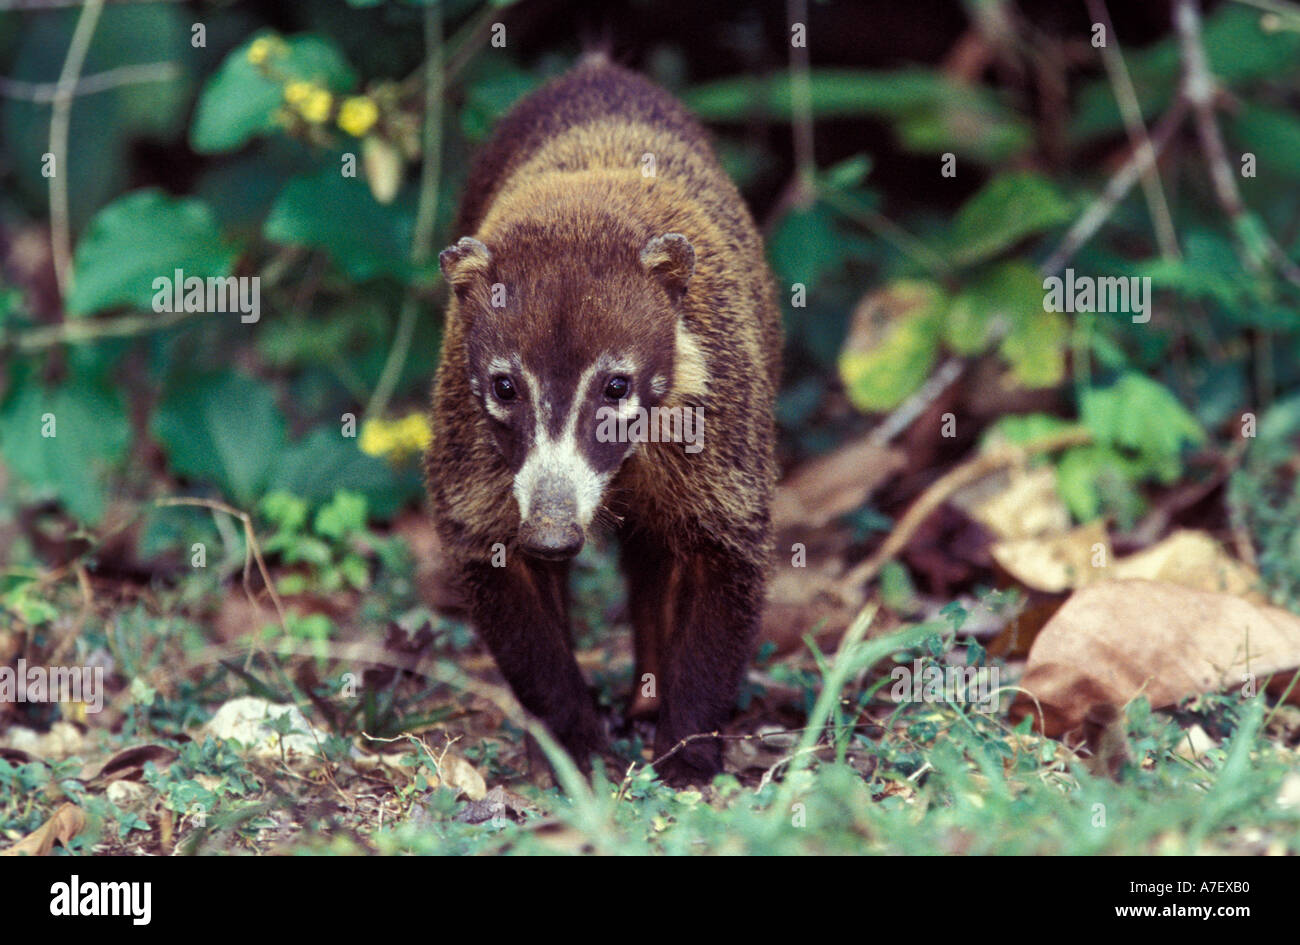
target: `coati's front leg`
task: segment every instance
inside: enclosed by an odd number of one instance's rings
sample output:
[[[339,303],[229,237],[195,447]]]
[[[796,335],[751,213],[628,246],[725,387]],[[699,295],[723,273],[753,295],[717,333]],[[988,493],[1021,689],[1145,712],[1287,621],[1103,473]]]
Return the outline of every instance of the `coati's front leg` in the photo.
[[[502,568],[479,563],[469,565],[464,573],[472,621],[521,704],[543,722],[584,771],[590,770],[590,756],[605,748],[605,737],[593,701],[573,655],[568,618],[568,563],[535,562],[517,554]]]
[[[763,570],[718,550],[679,560],[674,619],[662,655],[661,703],[655,743],[655,757],[665,755],[688,736],[720,730],[729,718],[758,635],[764,592]],[[722,769],[722,739],[702,738],[689,741],[659,766],[661,775],[673,785],[706,783]]]
[[[663,658],[675,615],[679,566],[667,547],[652,534],[638,529],[625,534],[621,541],[620,564],[627,580],[628,612],[633,631],[635,662],[632,697],[627,713],[628,719],[653,719],[659,713]]]

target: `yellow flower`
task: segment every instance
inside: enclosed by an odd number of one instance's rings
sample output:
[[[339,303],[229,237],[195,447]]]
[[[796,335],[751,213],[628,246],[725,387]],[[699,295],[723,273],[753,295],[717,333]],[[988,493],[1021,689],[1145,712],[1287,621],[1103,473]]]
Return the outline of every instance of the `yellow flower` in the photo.
[[[299,106],[312,94],[314,87],[310,82],[295,80],[286,84],[283,93],[284,99],[292,105]]]
[[[332,95],[324,89],[314,88],[310,95],[299,107],[299,112],[309,122],[315,124],[323,123],[329,116],[333,101]]]
[[[263,36],[255,40],[250,46],[247,53],[247,60],[254,65],[261,65],[265,63],[274,55],[280,55],[284,48],[284,44],[278,37],[270,36]]]
[[[379,112],[375,103],[369,97],[359,96],[349,98],[342,103],[337,121],[340,128],[356,137],[362,137],[371,129],[377,120]]]
[[[381,419],[364,421],[359,444],[360,449],[369,455],[389,457],[390,461],[397,462],[426,449],[431,440],[431,431],[425,414],[415,412],[399,420],[391,421]]]

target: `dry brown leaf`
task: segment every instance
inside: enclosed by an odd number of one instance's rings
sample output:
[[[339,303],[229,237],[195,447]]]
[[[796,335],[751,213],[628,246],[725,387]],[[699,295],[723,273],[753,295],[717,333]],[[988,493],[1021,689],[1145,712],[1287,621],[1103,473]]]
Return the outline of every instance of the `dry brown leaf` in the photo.
[[[772,507],[773,523],[778,530],[794,527],[813,529],[820,528],[838,517],[860,508],[881,484],[906,464],[903,452],[879,445],[864,437],[848,444],[828,455],[801,466],[779,485]]]
[[[487,788],[484,779],[469,761],[454,752],[447,751],[438,759],[438,770],[443,785],[456,790],[472,801],[479,801],[487,796]]]
[[[81,772],[81,777],[90,787],[98,787],[120,779],[139,781],[146,763],[151,762],[161,768],[170,765],[179,755],[175,749],[160,745],[148,744],[125,749],[115,754],[101,765],[86,765]]]
[[[1010,541],[1064,533],[1070,527],[1070,515],[1058,492],[1056,474],[1050,466],[1031,468],[1014,467],[1005,477],[988,477],[1000,481],[1001,488],[991,495],[983,495],[988,479],[974,485],[979,492],[962,490],[952,500],[1000,539]]]
[[[997,564],[1016,580],[1030,589],[1050,593],[1061,593],[1082,585],[1092,583],[1108,574],[1103,567],[1098,567],[1094,562],[1109,562],[1111,558],[1110,541],[1102,521],[1094,521],[1060,535],[998,542],[991,547],[990,552]]]
[[[1098,582],[1141,579],[1179,585],[1202,590],[1223,592],[1264,604],[1255,571],[1231,557],[1208,533],[1180,529],[1146,550],[1115,560],[1103,524],[1098,520],[1061,535],[999,542],[990,549],[995,560],[1011,577],[1032,590],[1059,593]]]
[[[1209,534],[1193,530],[1178,530],[1149,548],[1116,561],[1111,571],[1115,580],[1142,579],[1177,584],[1202,590],[1222,592],[1264,604],[1267,600],[1258,592],[1259,578],[1253,570],[1230,556]]]
[[[64,803],[42,826],[7,849],[0,851],[0,856],[45,856],[49,854],[56,843],[65,845],[85,828],[86,820],[85,814],[74,804]]]
[[[1300,667],[1300,616],[1227,595],[1149,581],[1115,581],[1090,585],[1075,592],[1039,634],[1031,650],[1021,686],[1036,697],[1043,708],[1045,732],[1055,737],[1078,728],[1096,705],[1120,707],[1143,694],[1154,708],[1168,706],[1194,694],[1243,685],[1249,672],[1256,679]],[[1016,721],[1028,715],[1039,721],[1033,701],[1022,694],[1011,707]]]

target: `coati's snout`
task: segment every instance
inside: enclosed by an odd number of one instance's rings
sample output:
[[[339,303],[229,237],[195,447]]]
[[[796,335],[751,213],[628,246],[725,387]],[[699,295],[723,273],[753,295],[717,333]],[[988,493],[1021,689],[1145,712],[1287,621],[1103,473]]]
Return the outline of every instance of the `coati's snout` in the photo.
[[[575,240],[556,241],[548,230],[525,225],[498,236],[493,247],[467,236],[439,254],[441,268],[456,297],[456,316],[465,324],[468,391],[479,402],[496,447],[513,475],[513,493],[520,511],[517,538],[522,551],[546,559],[565,559],[579,553],[608,486],[643,435],[648,413],[661,404],[682,376],[692,383],[705,374],[695,341],[682,328],[680,304],[695,268],[695,249],[684,235],[672,232],[651,237],[618,230],[618,238],[591,243]]]
[[[585,529],[580,523],[575,491],[570,484],[558,477],[541,480],[528,503],[529,515],[521,521],[518,537],[521,549],[532,556],[550,560],[563,560],[575,556],[581,549],[585,540]]]

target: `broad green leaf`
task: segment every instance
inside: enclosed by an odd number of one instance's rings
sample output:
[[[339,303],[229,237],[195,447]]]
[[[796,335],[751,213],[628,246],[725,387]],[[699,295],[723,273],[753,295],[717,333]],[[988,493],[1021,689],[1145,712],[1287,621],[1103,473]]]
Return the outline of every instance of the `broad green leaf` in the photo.
[[[1177,477],[1181,468],[1180,456],[1183,446],[1200,444],[1206,440],[1206,434],[1197,420],[1165,386],[1142,375],[1127,372],[1111,387],[1086,391],[1081,400],[1081,419],[1092,432],[1099,445],[1120,447],[1136,453],[1142,465],[1141,472],[1154,475],[1167,483]]]
[[[296,443],[283,450],[270,477],[270,487],[293,495],[313,505],[328,500],[341,488],[363,495],[375,516],[382,517],[392,514],[395,498],[399,498],[395,474],[388,462],[361,452],[356,439],[343,437],[338,426],[327,424],[313,430]]]
[[[988,259],[1025,238],[1068,221],[1072,215],[1072,206],[1046,177],[1032,172],[1014,172],[995,177],[961,207],[954,222],[950,236],[953,261],[961,266]]]
[[[1132,485],[1137,473],[1132,464],[1116,451],[1104,446],[1090,445],[1069,449],[1062,457],[1057,469],[1057,482],[1059,494],[1074,517],[1081,522],[1090,521],[1107,512],[1114,513],[1128,519],[1140,504],[1140,498]]]
[[[331,500],[319,509],[314,520],[313,529],[319,535],[336,541],[364,530],[367,518],[367,504],[364,496],[344,489],[338,489]]]
[[[257,135],[269,133],[277,128],[275,114],[282,102],[284,84],[290,80],[309,81],[323,86],[333,93],[352,91],[356,85],[356,75],[334,43],[327,37],[308,34],[282,38],[283,54],[270,56],[268,66],[275,78],[268,77],[249,58],[249,48],[260,39],[277,38],[273,31],[263,30],[233,51],[205,84],[200,95],[190,137],[192,148],[201,153],[214,153],[235,150]]]
[[[860,307],[851,336],[839,358],[839,372],[847,394],[854,406],[863,411],[884,411],[896,407],[926,381],[937,355],[941,317],[945,303],[942,292],[936,285],[918,282],[895,282]]]
[[[794,283],[803,284],[811,291],[824,275],[839,268],[842,258],[835,222],[835,216],[824,204],[818,203],[810,207],[791,210],[781,220],[768,242],[769,255],[780,284],[786,292]]]
[[[906,147],[931,154],[950,150],[985,161],[1000,160],[1031,141],[1029,125],[988,91],[954,82],[936,72],[918,69],[883,71],[832,69],[813,69],[810,75],[810,112],[815,119],[874,115],[899,122],[900,135]],[[721,80],[691,89],[683,99],[698,116],[711,121],[742,121],[758,116],[776,120],[789,120],[793,112],[790,74],[781,72],[765,78],[746,76]]]
[[[993,437],[1000,437],[1014,444],[1023,445],[1076,428],[1078,425],[1048,414],[1036,413],[1020,415],[1005,415],[994,423],[983,437],[982,442],[986,443]]]
[[[1293,110],[1277,109],[1243,100],[1231,126],[1232,136],[1242,151],[1254,154],[1256,161],[1256,174],[1265,177],[1274,173],[1300,179],[1300,119]],[[1235,161],[1240,169],[1240,156]]]
[[[399,204],[385,205],[376,202],[363,178],[343,178],[334,167],[327,167],[317,174],[293,179],[278,196],[264,226],[264,236],[273,242],[308,246],[325,250],[348,275],[359,281],[382,275],[402,277],[411,272],[408,257],[413,223],[411,214]]]
[[[116,305],[128,305],[150,310],[155,295],[154,280],[159,278],[174,279],[175,270],[181,269],[186,277],[229,276],[238,254],[236,249],[223,242],[213,214],[206,204],[194,199],[177,199],[151,189],[130,193],[99,211],[76,248],[74,263],[74,285],[68,299],[68,311],[74,315],[85,315]]]
[[[273,465],[285,445],[285,422],[268,387],[245,375],[228,373],[200,378],[168,393],[160,404],[152,422],[152,432],[167,452],[172,470],[179,475],[215,483],[233,502],[251,508],[262,494]]]
[[[38,499],[58,499],[74,517],[94,526],[102,519],[106,501],[106,484],[110,473],[125,458],[132,430],[120,396],[81,381],[51,389],[31,382],[19,385],[8,403],[0,411],[0,452],[8,469],[25,483]]]

